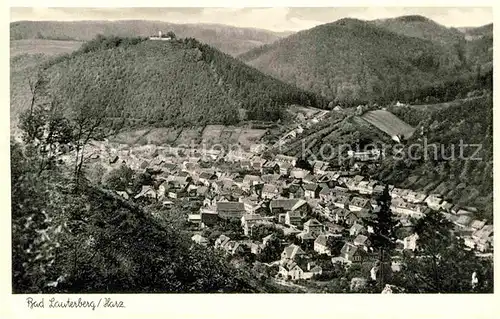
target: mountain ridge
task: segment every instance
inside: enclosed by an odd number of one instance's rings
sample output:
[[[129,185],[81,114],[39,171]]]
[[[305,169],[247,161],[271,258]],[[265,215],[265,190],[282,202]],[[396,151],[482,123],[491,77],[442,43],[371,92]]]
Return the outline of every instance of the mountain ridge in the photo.
[[[301,88],[315,92],[327,98],[343,101],[352,96],[351,100],[358,101],[381,97],[394,98],[399,90],[410,89],[430,85],[442,79],[445,74],[453,74],[460,62],[454,48],[445,47],[427,39],[405,36],[377,26],[370,22],[357,19],[348,18],[320,25],[310,29],[298,32],[290,36],[251,50],[237,57],[241,60],[265,73]]]
[[[237,55],[259,45],[272,42],[288,34],[255,28],[243,28],[219,24],[179,24],[161,21],[139,20],[117,20],[113,21],[101,20],[59,21],[37,21],[23,20],[10,23],[10,40],[41,38],[87,41],[93,39],[98,33],[107,36],[115,35],[124,37],[157,35],[158,31],[173,31],[179,37],[193,37],[213,46],[228,54]]]

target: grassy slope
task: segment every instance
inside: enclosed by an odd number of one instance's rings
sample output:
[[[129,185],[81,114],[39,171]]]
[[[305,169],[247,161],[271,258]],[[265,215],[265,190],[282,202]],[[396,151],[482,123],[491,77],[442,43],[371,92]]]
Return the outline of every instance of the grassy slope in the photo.
[[[49,55],[47,56],[69,53],[78,49],[82,45],[82,41],[69,41],[55,40],[33,39],[26,39],[24,40],[16,40],[10,41],[10,53],[11,57],[21,54],[37,54],[39,53]]]
[[[403,136],[409,136],[413,133],[414,129],[406,123],[391,113],[387,111],[381,110],[376,110],[374,111],[370,111],[363,114],[362,118],[382,131],[392,136],[396,135]]]
[[[98,34],[108,35],[116,35],[125,37],[144,36],[156,35],[159,30],[165,33],[170,30],[175,32],[178,37],[194,37],[205,43],[209,44],[229,54],[236,55],[247,51],[260,45],[273,42],[286,35],[266,30],[247,28],[240,28],[222,25],[210,24],[178,24],[156,21],[132,20],[124,20],[122,21],[75,21],[71,22],[49,21],[25,21],[11,22],[10,27],[11,39],[33,39],[38,37],[70,39],[85,41],[92,39]]]

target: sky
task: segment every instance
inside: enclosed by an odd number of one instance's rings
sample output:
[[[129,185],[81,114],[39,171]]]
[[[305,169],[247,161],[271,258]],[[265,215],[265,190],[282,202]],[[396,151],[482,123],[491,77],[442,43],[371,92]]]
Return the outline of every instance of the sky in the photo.
[[[29,20],[56,20],[63,21],[86,20],[109,20],[132,19],[157,20],[175,23],[210,23],[225,24],[240,27],[248,27],[264,29],[275,31],[297,31],[311,28],[317,25],[335,21],[347,17],[368,20],[390,18],[405,15],[423,15],[441,24],[449,27],[480,26],[493,22],[493,9],[486,7],[456,7],[452,8],[434,7],[328,7],[312,7],[308,8],[294,7],[246,8],[148,8],[78,8],[68,7],[60,8],[52,7],[48,8],[36,7],[11,7],[10,21]]]

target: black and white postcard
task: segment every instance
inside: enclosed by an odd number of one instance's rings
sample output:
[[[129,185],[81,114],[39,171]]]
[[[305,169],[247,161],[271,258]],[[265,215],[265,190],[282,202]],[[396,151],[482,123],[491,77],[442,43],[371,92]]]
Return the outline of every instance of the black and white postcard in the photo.
[[[266,307],[289,308],[283,315],[297,307],[335,314],[348,294],[352,308],[365,308],[360,298],[371,301],[366,307],[376,307],[381,294],[425,295],[480,295],[488,300],[494,293],[493,92],[493,7],[335,7],[334,3],[317,7],[272,6],[260,7],[109,7],[10,7],[10,153],[9,157],[11,239],[11,292],[23,314],[35,316],[52,312],[123,314],[147,294],[170,306],[182,294],[187,312],[206,294],[217,294],[221,309],[233,303],[250,313]],[[477,312],[494,313],[492,305]],[[471,300],[467,314],[478,308]],[[390,308],[394,296],[382,300]]]

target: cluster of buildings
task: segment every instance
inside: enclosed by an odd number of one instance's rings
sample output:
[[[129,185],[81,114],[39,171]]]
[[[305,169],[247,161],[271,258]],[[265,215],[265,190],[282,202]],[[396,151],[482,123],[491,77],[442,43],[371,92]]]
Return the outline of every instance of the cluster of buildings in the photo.
[[[310,278],[324,271],[315,259],[319,255],[328,256],[332,263],[340,262],[349,264],[375,260],[370,240],[371,228],[365,223],[380,208],[375,198],[385,190],[384,184],[360,175],[354,171],[343,171],[323,161],[310,161],[307,168],[297,166],[299,162],[298,158],[281,154],[276,155],[271,159],[264,159],[259,152],[229,152],[224,154],[211,151],[192,156],[166,156],[154,148],[143,147],[132,154],[130,150],[117,151],[109,161],[117,164],[124,163],[136,169],[148,171],[154,176],[155,184],[142,186],[140,193],[131,194],[123,190],[117,190],[121,196],[138,200],[146,199],[161,202],[166,208],[185,198],[201,203],[199,207],[186,213],[187,220],[193,230],[198,230],[192,237],[193,241],[202,245],[210,245],[209,240],[203,237],[199,231],[219,225],[224,221],[233,221],[240,225],[244,238],[234,239],[223,233],[212,245],[230,255],[245,254],[259,255],[275,234],[267,235],[257,241],[253,235],[255,227],[267,226],[283,233],[285,239],[281,241],[281,258],[272,263],[279,266],[278,276],[293,280]],[[407,227],[410,233],[397,240],[399,249],[415,250],[418,246],[418,235],[411,233],[413,223],[433,210],[438,211],[455,224],[457,232],[463,237],[467,245],[480,253],[491,252],[493,245],[493,226],[483,221],[473,219],[474,211],[454,205],[439,196],[388,185],[391,202],[391,209],[403,227]],[[334,241],[343,243],[340,252],[332,249]]]

